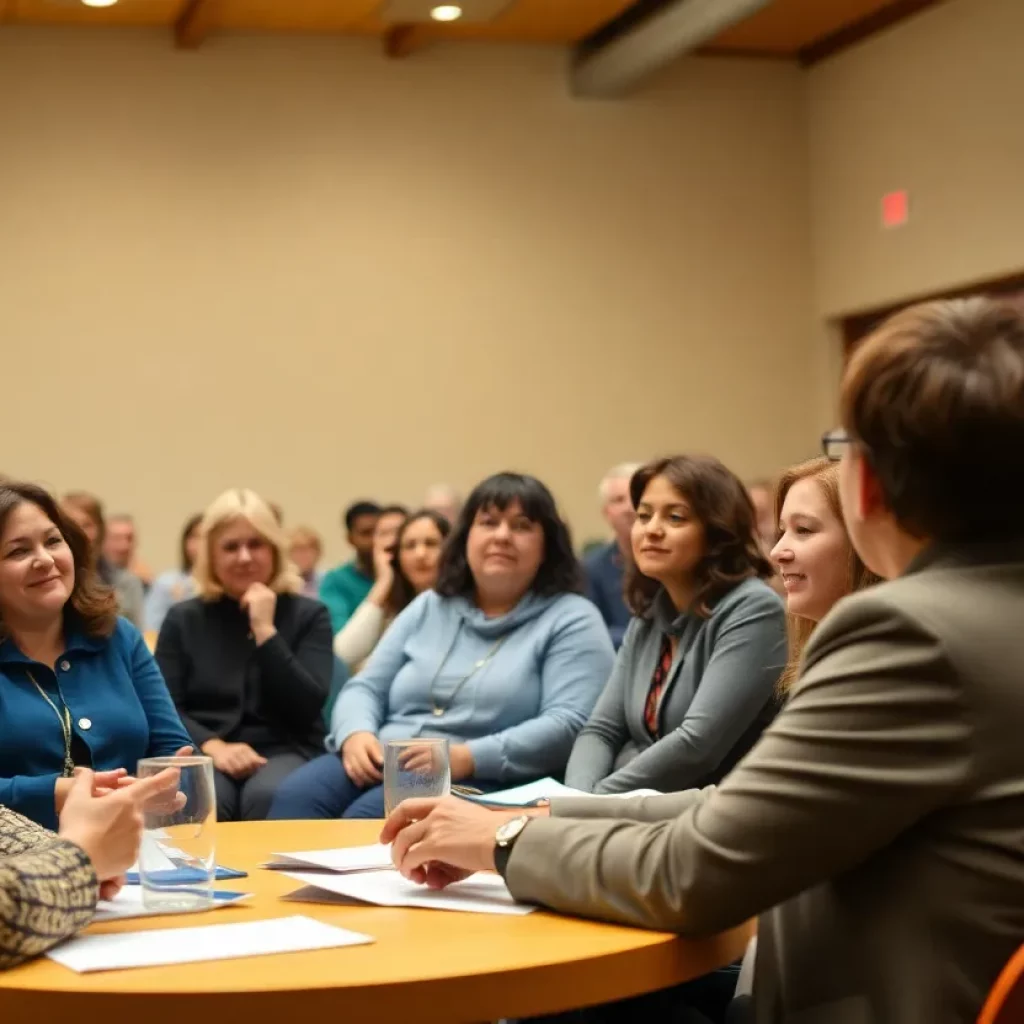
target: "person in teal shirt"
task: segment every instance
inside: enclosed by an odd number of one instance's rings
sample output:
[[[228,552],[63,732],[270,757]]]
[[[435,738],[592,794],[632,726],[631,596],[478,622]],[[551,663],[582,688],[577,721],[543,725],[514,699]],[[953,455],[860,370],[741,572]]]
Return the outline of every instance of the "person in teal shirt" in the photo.
[[[344,516],[348,542],[356,553],[355,559],[326,573],[321,582],[319,596],[328,609],[335,635],[343,628],[359,606],[368,596],[375,578],[374,557],[374,546],[387,526],[391,526],[389,533],[392,543],[407,515],[407,509],[398,505],[390,505],[383,508],[372,502],[360,501],[349,507]]]

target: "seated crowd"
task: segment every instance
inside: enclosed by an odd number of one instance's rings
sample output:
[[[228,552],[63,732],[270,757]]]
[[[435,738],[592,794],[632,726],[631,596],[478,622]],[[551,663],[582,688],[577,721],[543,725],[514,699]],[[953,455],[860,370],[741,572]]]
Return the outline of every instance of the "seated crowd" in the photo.
[[[114,892],[139,843],[126,838],[147,791],[128,774],[140,757],[202,751],[213,760],[220,820],[383,817],[383,745],[391,739],[448,738],[452,781],[486,792],[553,775],[583,793],[519,814],[452,799],[407,802],[392,813],[383,832],[404,875],[438,887],[478,870],[500,870],[515,898],[581,916],[692,935],[713,933],[761,913],[753,1001],[757,1022],[865,1020],[891,1024],[966,1024],[1024,933],[1024,708],[1015,673],[1024,651],[1014,625],[1024,610],[1024,498],[1015,483],[1024,453],[1024,319],[988,299],[912,307],[884,325],[855,352],[842,379],[842,428],[823,437],[824,456],[790,468],[773,488],[744,484],[715,457],[682,455],[612,469],[599,488],[614,540],[578,559],[550,489],[532,476],[502,472],[481,481],[462,505],[449,487],[434,488],[419,512],[363,500],[343,517],[354,560],[321,574],[316,531],[282,528],[280,509],[249,490],[227,490],[182,528],[179,568],[154,578],[137,558],[131,517],[105,517],[99,500],[81,491],[57,499],[34,485],[0,480],[0,889],[0,964],[18,963],[83,925],[98,894]],[[693,983],[621,1006],[585,1011],[569,1019],[721,1020],[736,983],[731,971],[716,994]],[[665,795],[599,800],[641,789]],[[158,632],[152,655],[138,627]]]

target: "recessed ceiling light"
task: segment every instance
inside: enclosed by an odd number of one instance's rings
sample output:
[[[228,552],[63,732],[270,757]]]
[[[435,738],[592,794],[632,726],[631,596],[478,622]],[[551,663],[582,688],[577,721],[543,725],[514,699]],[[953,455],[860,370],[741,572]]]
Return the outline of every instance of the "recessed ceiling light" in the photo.
[[[103,8],[110,7],[117,3],[117,0],[82,0],[82,3],[86,6],[96,8]]]
[[[457,20],[462,16],[463,12],[460,6],[452,4],[442,4],[434,7],[430,12],[432,19],[442,22],[449,22]]]

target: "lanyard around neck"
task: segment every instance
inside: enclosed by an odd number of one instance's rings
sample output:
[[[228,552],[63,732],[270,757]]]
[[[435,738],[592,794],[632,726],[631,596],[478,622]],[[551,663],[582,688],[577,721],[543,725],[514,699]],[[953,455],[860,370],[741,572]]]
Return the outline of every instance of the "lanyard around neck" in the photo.
[[[40,685],[30,671],[27,674],[29,679],[57,717],[60,724],[64,742],[64,756],[63,777],[73,777],[74,771],[74,765],[71,753],[72,725],[70,712],[60,692],[58,683],[58,691],[61,707],[56,704]]]

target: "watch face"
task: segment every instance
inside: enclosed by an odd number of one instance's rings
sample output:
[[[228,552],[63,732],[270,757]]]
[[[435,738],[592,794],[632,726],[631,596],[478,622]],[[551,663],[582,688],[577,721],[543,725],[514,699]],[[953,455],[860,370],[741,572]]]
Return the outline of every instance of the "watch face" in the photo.
[[[530,820],[528,816],[523,815],[505,822],[497,828],[495,835],[496,842],[500,845],[506,845],[515,839]]]

